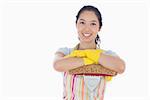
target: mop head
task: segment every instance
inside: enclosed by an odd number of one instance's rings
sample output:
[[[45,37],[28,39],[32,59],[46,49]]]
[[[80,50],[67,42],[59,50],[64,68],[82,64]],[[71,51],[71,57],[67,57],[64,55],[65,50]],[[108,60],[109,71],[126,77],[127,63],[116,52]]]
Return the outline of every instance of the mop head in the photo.
[[[106,68],[99,64],[93,64],[91,65],[86,65],[73,69],[69,70],[69,74],[81,75],[96,76],[113,76],[117,75],[117,72],[111,70]]]

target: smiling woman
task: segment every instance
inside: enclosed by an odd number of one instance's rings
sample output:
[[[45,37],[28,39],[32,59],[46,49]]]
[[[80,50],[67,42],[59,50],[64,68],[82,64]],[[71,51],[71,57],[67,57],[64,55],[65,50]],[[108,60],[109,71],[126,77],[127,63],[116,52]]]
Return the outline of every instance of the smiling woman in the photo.
[[[79,37],[83,43],[92,43],[92,41],[94,42],[96,37],[99,30],[99,25],[98,20],[94,12],[90,11],[85,11],[83,12],[82,12],[77,22],[77,24],[76,24],[79,36]]]
[[[94,76],[74,75],[70,75],[68,72],[69,70],[77,68],[81,66],[90,65],[96,64],[101,65],[120,74],[124,72],[125,68],[125,64],[123,60],[113,52],[111,51],[103,50],[100,46],[100,41],[98,33],[100,30],[102,26],[102,21],[101,14],[97,8],[93,6],[88,5],[81,8],[76,17],[76,26],[80,43],[73,48],[70,48],[66,47],[58,49],[58,50],[55,54],[56,57],[53,65],[55,70],[60,71],[58,72],[63,72],[64,90],[63,99],[66,100],[103,100],[107,77],[105,76]]]

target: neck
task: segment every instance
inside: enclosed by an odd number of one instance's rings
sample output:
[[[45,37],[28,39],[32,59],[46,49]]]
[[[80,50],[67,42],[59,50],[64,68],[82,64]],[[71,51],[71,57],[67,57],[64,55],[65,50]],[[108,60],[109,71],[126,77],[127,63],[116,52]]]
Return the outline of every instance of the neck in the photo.
[[[89,49],[96,49],[96,44],[94,43],[79,43],[78,49],[80,50]]]

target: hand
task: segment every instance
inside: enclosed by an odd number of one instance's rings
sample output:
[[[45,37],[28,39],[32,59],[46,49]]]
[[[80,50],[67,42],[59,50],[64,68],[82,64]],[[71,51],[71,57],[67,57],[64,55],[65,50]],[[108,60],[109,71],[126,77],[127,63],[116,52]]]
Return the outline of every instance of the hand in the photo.
[[[83,58],[83,62],[85,66],[86,65],[94,64],[94,61],[90,60],[92,59],[86,58],[85,50],[75,50],[71,52],[70,55],[64,56],[67,57],[79,57]]]
[[[96,63],[88,58],[83,58],[84,64],[85,65],[95,64]]]
[[[89,50],[84,50],[85,53],[87,58],[91,59],[92,60],[97,64],[98,64],[100,56],[101,53],[104,52],[103,50],[99,49],[96,50],[92,49],[87,49]]]
[[[105,76],[105,80],[107,81],[111,81],[112,80],[112,76]]]

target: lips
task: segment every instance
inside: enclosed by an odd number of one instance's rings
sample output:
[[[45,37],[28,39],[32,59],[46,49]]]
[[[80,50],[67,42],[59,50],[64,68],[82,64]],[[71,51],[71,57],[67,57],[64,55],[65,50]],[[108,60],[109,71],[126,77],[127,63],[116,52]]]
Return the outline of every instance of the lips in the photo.
[[[89,37],[93,34],[89,33],[83,33],[83,36],[85,37]]]

